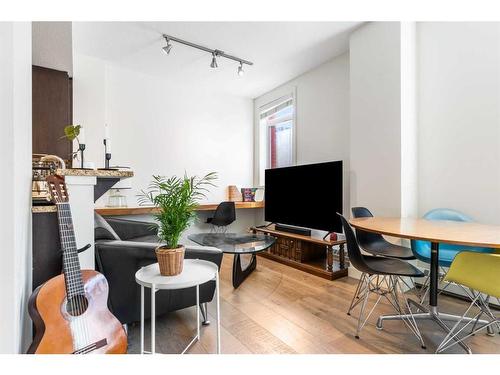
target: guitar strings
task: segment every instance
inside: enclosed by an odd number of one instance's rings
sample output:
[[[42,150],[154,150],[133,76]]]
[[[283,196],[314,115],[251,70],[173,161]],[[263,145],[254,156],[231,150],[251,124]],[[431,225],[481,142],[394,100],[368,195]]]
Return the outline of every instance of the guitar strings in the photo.
[[[67,267],[67,272],[68,276],[72,276],[70,274],[74,272],[73,268],[76,266],[74,260],[70,259],[70,255],[67,250],[72,245],[71,238],[68,239],[71,233],[64,233],[64,231],[69,232],[69,229],[66,228],[70,226],[70,220],[65,216],[67,215],[62,215],[62,222],[65,227],[62,227],[62,238],[66,248],[64,253],[65,257],[65,264]],[[71,300],[70,304],[73,311],[77,313],[81,313],[81,307],[77,298],[74,298],[71,292],[72,286],[75,290],[77,288],[76,281],[68,277],[67,284],[69,289],[67,294],[70,296]],[[61,209],[61,213],[66,214],[66,207],[62,205]]]
[[[73,336],[73,345],[85,348],[90,341],[88,327],[85,319],[83,315],[88,306],[87,300],[86,300],[82,274],[77,251],[73,225],[72,223],[71,212],[65,185],[56,190],[55,185],[51,183],[54,200],[58,209],[57,211],[59,222],[59,229],[61,240],[63,247],[63,260],[64,276],[66,288],[66,298],[69,303],[71,310],[77,316],[72,316],[70,322],[71,332]],[[76,332],[72,329],[72,323],[74,323]],[[86,349],[81,352],[85,353]],[[73,288],[75,292],[73,296]],[[74,334],[76,333],[76,341]]]
[[[70,307],[75,315],[71,318],[76,325],[75,327],[77,336],[76,342],[78,346],[82,345],[81,340],[85,343],[89,343],[89,330],[83,315],[86,309],[85,300],[81,270],[79,266],[78,253],[68,253],[67,249],[74,247],[76,251],[76,244],[74,241],[74,232],[72,226],[71,214],[70,210],[69,203],[61,203],[58,208],[58,213],[61,213],[60,220],[66,227],[60,226],[61,241],[66,245],[63,253],[64,259],[64,263],[66,270],[65,278],[76,272],[80,272],[81,285],[78,285],[78,279],[71,280],[69,276],[66,281],[67,289],[67,295],[70,295]],[[75,288],[75,295],[70,291]],[[64,231],[69,232],[64,234]],[[80,292],[84,293],[82,296]]]

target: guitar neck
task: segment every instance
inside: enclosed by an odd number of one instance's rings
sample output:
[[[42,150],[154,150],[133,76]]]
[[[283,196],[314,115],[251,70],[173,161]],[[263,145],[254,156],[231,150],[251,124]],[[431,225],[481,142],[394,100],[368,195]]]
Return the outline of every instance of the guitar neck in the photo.
[[[65,202],[63,203],[57,203],[57,208],[59,227],[60,239],[63,252],[63,272],[65,277],[67,294],[68,298],[74,296],[83,294],[84,290],[78,254],[75,237],[73,224],[69,202]]]

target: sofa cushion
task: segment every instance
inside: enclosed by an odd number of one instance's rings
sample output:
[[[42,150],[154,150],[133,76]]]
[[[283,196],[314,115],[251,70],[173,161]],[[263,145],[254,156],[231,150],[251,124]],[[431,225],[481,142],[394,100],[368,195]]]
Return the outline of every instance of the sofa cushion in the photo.
[[[95,236],[95,240],[120,240],[120,238],[117,234],[109,224],[103,217],[98,214],[94,212],[94,220]]]
[[[148,236],[143,236],[135,237],[130,241],[138,242],[157,243],[159,246],[160,242],[160,241],[157,235],[146,235]]]

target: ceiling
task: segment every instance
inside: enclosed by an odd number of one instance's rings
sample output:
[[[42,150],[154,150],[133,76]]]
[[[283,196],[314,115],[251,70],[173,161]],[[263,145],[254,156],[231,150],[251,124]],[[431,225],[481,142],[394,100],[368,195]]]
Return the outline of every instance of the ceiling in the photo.
[[[233,95],[255,98],[301,74],[316,67],[348,50],[349,35],[356,28],[360,26],[361,22],[73,22],[73,47],[75,52],[99,58],[142,73],[160,77],[173,84],[194,83]],[[163,54],[161,48],[166,44],[162,37],[163,33],[203,45],[209,48],[222,50],[229,54],[254,62],[253,66],[244,66],[245,75],[241,77],[236,74],[238,63],[221,57],[218,61],[218,69],[210,69],[211,56],[207,53],[174,42],[170,55]]]

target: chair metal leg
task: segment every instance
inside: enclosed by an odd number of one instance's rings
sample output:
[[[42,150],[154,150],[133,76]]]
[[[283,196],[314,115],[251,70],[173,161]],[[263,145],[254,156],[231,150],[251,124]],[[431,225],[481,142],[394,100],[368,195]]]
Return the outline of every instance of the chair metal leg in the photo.
[[[359,281],[355,292],[352,299],[347,315],[351,315],[352,310],[359,304],[362,302],[368,287],[370,290],[370,292],[374,292],[377,294],[384,294],[383,290],[383,286],[386,281],[386,276],[375,275],[372,277],[363,272]],[[370,281],[365,283],[368,279]]]
[[[414,313],[391,315],[384,315],[379,317],[377,323],[377,328],[382,329],[383,321],[388,320],[400,320],[404,322],[409,319],[420,320],[428,320],[432,321],[438,325],[442,329],[449,334],[450,329],[444,322],[444,320],[455,320],[461,317],[447,314],[439,313],[436,307],[432,307],[428,310],[424,307],[417,303],[411,300],[407,300],[414,306],[418,306],[420,310],[425,312],[414,314]],[[471,353],[471,349],[464,343],[456,338],[454,339],[467,353]],[[482,323],[486,321],[478,321]]]
[[[359,296],[361,287],[363,285],[366,274],[364,273],[363,272],[358,282],[357,287],[353,296],[350,306],[348,310],[347,315],[351,315],[351,312],[354,307],[360,302],[356,301],[359,300]]]
[[[418,327],[415,316],[420,314],[413,314],[410,307],[411,300],[407,299],[402,285],[407,285],[404,280],[397,276],[387,276],[386,284],[387,286],[387,292],[382,294],[392,306],[398,315],[390,315],[388,320],[401,320],[406,326],[418,339],[423,349],[426,349],[425,343]],[[376,328],[381,330],[382,326],[379,318],[377,322]],[[419,309],[421,308],[420,305],[416,304]]]
[[[439,318],[443,321],[449,321],[458,322],[456,321],[468,322],[471,320],[476,320],[476,324],[480,323],[484,325],[488,322],[480,319],[480,316],[474,319],[466,317],[462,317],[455,315],[443,313],[439,313]],[[423,305],[430,289],[428,284],[429,276],[428,276],[425,281],[422,287],[423,289],[425,286],[425,292],[423,296],[421,296],[420,304]],[[469,290],[463,286],[459,284],[453,283],[463,290],[466,296],[468,296],[472,301],[475,297],[474,292]],[[443,284],[447,271],[444,267],[440,267],[439,279],[438,281],[440,286]],[[488,335],[494,336],[494,331],[492,325],[486,326]],[[444,287],[440,287],[439,293],[440,294],[446,290],[452,283],[447,283]],[[500,324],[497,325],[500,331]],[[475,329],[474,325],[471,330]],[[414,302],[411,299],[410,302]],[[467,348],[466,351],[470,349]]]
[[[457,344],[462,344],[464,340],[472,335],[481,329],[486,328],[483,326],[478,329],[474,330],[466,336],[460,338],[459,335],[462,331],[466,329],[471,322],[475,321],[474,328],[479,318],[482,313],[482,310],[474,316],[474,318],[468,320],[462,328],[458,329],[459,325],[463,322],[463,319],[467,317],[467,315],[473,306],[479,306],[478,301],[480,298],[480,294],[478,293],[464,313],[456,322],[454,326],[450,329],[448,333],[436,350],[436,353],[440,353]],[[469,355],[471,353],[470,348],[468,351]]]
[[[362,285],[360,286],[359,299],[354,305],[355,307],[358,303],[362,303],[362,304],[358,318],[357,330],[356,331],[355,338],[359,339],[359,334],[362,329],[365,325],[382,298],[389,292],[381,288],[382,283],[387,281],[384,275],[381,279],[379,275],[369,275],[365,274],[365,276],[362,280]],[[369,297],[372,293],[379,295],[378,296],[370,311],[365,315],[365,311],[366,307]]]
[[[411,311],[410,305],[401,284],[402,281],[400,277],[395,277],[394,284],[395,296],[397,299],[397,288],[399,288],[399,293],[403,299],[404,305],[404,310],[400,309],[402,315],[406,311],[408,312],[410,317],[407,321],[403,320],[405,324],[410,330],[419,340],[423,349],[426,349],[426,346],[415,319]]]
[[[429,289],[430,276],[428,274],[425,278],[424,282],[421,287],[420,289],[420,293],[419,300],[420,304],[424,304],[426,298],[428,293]]]
[[[491,310],[489,304],[490,296],[488,296],[488,297],[484,304],[484,307],[487,312],[487,314],[495,319],[496,319],[496,324],[499,335],[500,333],[500,318],[496,318],[492,311]],[[493,336],[494,336],[494,334],[493,327],[490,328],[492,328],[491,331],[488,331],[488,335]],[[497,299],[500,305],[500,300],[498,297]]]
[[[410,309],[410,300],[407,299],[402,286],[405,282],[396,276],[384,276],[363,274],[361,278],[350,308],[349,313],[357,304],[361,303],[361,308],[359,314],[355,336],[356,340],[360,338],[360,333],[382,298],[386,298],[396,311],[395,319],[402,320],[409,329],[417,338],[420,342],[421,346],[425,349],[425,344],[416,321]],[[379,296],[368,313],[366,313],[368,299],[372,293]],[[355,297],[359,297],[358,301]]]
[[[370,290],[369,283],[371,277],[369,275],[366,279],[365,283],[367,284],[366,287],[366,292],[364,296],[360,312],[359,314],[357,327],[355,337],[357,339],[359,339],[359,334],[364,325],[363,320],[363,316],[366,305],[370,294]],[[367,318],[364,322],[366,323]]]

